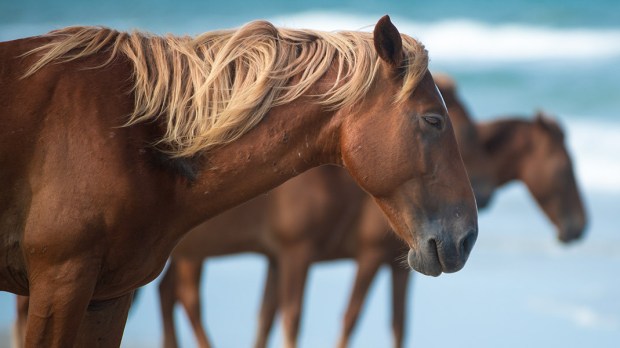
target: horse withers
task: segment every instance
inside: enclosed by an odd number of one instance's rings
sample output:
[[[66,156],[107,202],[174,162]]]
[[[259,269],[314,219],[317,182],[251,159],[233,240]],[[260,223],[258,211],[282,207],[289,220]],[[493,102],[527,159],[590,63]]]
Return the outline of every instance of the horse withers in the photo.
[[[344,166],[362,188],[371,194],[384,211],[395,231],[409,246],[409,266],[431,276],[461,270],[477,237],[477,214],[474,198],[442,100],[427,69],[427,54],[420,42],[399,33],[387,16],[378,21],[373,34],[354,32],[327,33],[318,31],[279,29],[264,21],[251,22],[239,29],[206,33],[195,38],[125,33],[104,28],[74,27],[0,44],[0,121],[0,181],[5,185],[0,196],[0,290],[30,296],[25,343],[27,347],[119,346],[133,290],[159,275],[173,247],[186,232],[202,221],[255,196],[314,166],[331,163]]]

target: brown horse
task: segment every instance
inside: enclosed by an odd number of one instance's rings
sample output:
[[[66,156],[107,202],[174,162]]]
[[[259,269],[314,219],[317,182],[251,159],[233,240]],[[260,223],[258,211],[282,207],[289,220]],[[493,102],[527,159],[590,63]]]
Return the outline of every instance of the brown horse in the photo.
[[[269,260],[269,273],[266,285],[257,346],[265,346],[277,306],[282,310],[286,347],[295,346],[301,313],[301,307],[307,272],[312,262],[341,258],[354,258],[367,242],[366,237],[392,241],[401,258],[407,253],[401,241],[390,235],[375,236],[374,232],[379,228],[384,232],[391,231],[385,219],[368,196],[355,183],[346,172],[336,167],[324,166],[309,171],[285,183],[264,196],[258,197],[240,206],[223,213],[191,230],[174,250],[169,266],[160,283],[160,296],[164,328],[164,347],[176,347],[176,337],[173,319],[173,309],[176,302],[180,301],[186,310],[200,346],[209,347],[209,341],[201,323],[199,286],[203,259],[209,257],[244,252],[258,252],[267,256]],[[401,260],[398,267],[403,268]]]
[[[208,257],[243,252],[258,252],[268,256],[269,264],[256,346],[264,348],[279,302],[283,317],[286,346],[294,346],[300,319],[305,277],[311,262],[343,258],[354,258],[358,264],[358,272],[345,316],[339,346],[346,347],[370,285],[382,263],[389,265],[392,273],[393,291],[393,324],[394,346],[401,347],[404,337],[405,304],[409,272],[398,264],[405,246],[389,234],[389,225],[370,201],[352,182],[345,173],[335,168],[319,168],[289,181],[265,196],[229,211],[195,228],[179,244],[173,253],[170,266],[160,284],[160,295],[164,327],[164,347],[177,346],[172,312],[174,305],[179,300],[185,309],[201,347],[209,346],[207,335],[201,323],[199,286],[203,259]],[[445,98],[451,116],[462,129],[454,129],[457,135],[468,134],[481,143],[475,147],[471,141],[463,142],[461,149],[464,158],[469,158],[472,162],[466,162],[467,168],[486,175],[488,181],[478,184],[487,190],[484,194],[488,200],[495,189],[512,180],[524,181],[547,215],[557,227],[559,240],[566,241],[580,238],[585,226],[585,214],[578,191],[569,157],[556,123],[547,117],[536,116],[534,121],[518,120],[500,120],[475,126],[457,94],[454,82],[443,75],[435,80]],[[524,141],[531,143],[531,148],[545,148],[533,157],[518,155]],[[546,200],[542,200],[536,187],[549,187]],[[480,149],[490,152],[484,162],[474,157],[481,154]],[[535,177],[537,182],[522,175],[519,168],[527,168],[530,176]],[[547,168],[540,163],[559,163],[569,164]],[[571,216],[570,221],[560,222],[555,216]],[[564,206],[553,203],[558,201],[567,202]],[[485,167],[473,168],[483,162]],[[573,226],[566,229],[571,220]],[[555,185],[559,180],[564,185]]]
[[[477,127],[480,138],[486,149],[489,160],[496,169],[495,188],[517,179],[524,183],[538,204],[557,229],[557,238],[563,242],[569,242],[580,238],[585,230],[587,218],[575,177],[571,158],[564,143],[564,132],[555,120],[539,111],[531,121],[518,117],[480,123]]]
[[[577,240],[582,237],[586,227],[586,214],[575,178],[571,159],[564,143],[561,128],[551,118],[537,114],[532,121],[522,118],[504,119],[482,123],[476,127],[483,145],[488,149],[488,160],[496,170],[496,179],[484,186],[493,189],[485,193],[489,201],[494,191],[509,182],[517,180],[524,183],[540,207],[555,226],[559,241],[566,243]],[[339,346],[346,347],[364,301],[368,289],[377,271],[383,263],[390,265],[392,277],[392,323],[395,347],[401,347],[403,341],[407,288],[409,271],[401,267],[394,267],[394,260],[405,245],[395,245],[393,241],[380,239],[386,233],[381,229],[375,229],[374,234],[376,243],[361,244],[356,256],[358,271],[344,319]],[[264,300],[263,306],[271,305],[269,300]]]
[[[135,32],[130,34],[103,28],[79,27],[0,44],[0,118],[4,127],[0,135],[0,180],[6,185],[0,196],[0,290],[30,296],[25,343],[27,347],[119,346],[133,290],[158,276],[173,248],[186,232],[206,219],[251,198],[312,167],[328,163],[343,165],[357,182],[374,197],[401,238],[410,246],[408,264],[426,275],[461,270],[477,237],[477,213],[473,196],[445,107],[428,70],[425,48],[408,36],[401,36],[386,15],[377,24],[373,34],[354,32],[333,33],[280,29],[260,20],[238,29],[208,33],[195,38],[157,37]]]
[[[355,258],[359,263],[359,277],[346,315],[341,342],[345,345],[352,330],[368,287],[380,265],[386,263],[392,267],[394,278],[394,336],[398,347],[403,338],[404,296],[408,274],[398,261],[402,256],[404,248],[402,244],[387,233],[390,228],[375,206],[344,172],[335,168],[319,168],[289,181],[271,192],[268,197],[261,197],[231,210],[196,227],[179,243],[171,258],[171,263],[160,284],[160,295],[164,327],[164,347],[176,347],[176,333],[172,316],[174,304],[179,300],[186,310],[200,346],[209,347],[209,341],[201,323],[199,285],[203,260],[208,257],[245,252],[256,252],[266,255],[270,261],[268,277],[256,346],[265,346],[276,309],[275,303],[280,302],[284,321],[285,342],[287,346],[294,346],[300,321],[302,300],[307,270],[312,262],[343,258]],[[477,137],[477,131],[456,93],[448,76],[439,75],[438,86],[452,86],[447,92],[449,112],[458,112],[456,134],[467,134],[466,140],[459,144],[472,180],[476,179],[478,189],[485,189],[484,195],[489,194],[488,187],[494,182],[492,169],[484,158],[484,149]],[[274,297],[278,288],[280,297]]]

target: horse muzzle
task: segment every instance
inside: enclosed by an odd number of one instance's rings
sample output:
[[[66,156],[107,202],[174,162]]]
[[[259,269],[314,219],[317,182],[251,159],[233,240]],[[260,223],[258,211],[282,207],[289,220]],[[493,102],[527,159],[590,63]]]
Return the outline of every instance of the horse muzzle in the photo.
[[[477,227],[471,227],[464,233],[457,238],[452,238],[444,233],[435,235],[430,235],[426,237],[418,244],[418,248],[409,250],[407,260],[410,267],[415,270],[423,274],[433,276],[438,276],[442,273],[451,273],[456,272],[463,268],[476,241],[478,231]]]

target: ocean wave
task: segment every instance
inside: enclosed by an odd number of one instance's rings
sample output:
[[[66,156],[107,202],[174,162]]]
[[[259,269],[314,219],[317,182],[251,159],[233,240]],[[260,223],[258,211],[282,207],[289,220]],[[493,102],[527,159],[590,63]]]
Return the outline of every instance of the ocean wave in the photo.
[[[620,192],[620,155],[617,153],[620,148],[620,124],[609,122],[601,122],[589,123],[583,120],[589,119],[583,116],[580,120],[571,121],[566,123],[568,140],[568,146],[573,157],[577,178],[587,190],[592,190],[606,192]]]
[[[393,15],[393,20],[401,32],[408,34],[420,39],[428,47],[432,60],[444,63],[468,61],[475,62],[512,62],[548,60],[556,60],[569,61],[595,59],[607,59],[620,57],[620,30],[609,29],[561,28],[551,28],[521,24],[488,24],[465,19],[454,19],[428,23],[416,22]],[[371,31],[377,19],[373,17],[327,12],[308,12],[271,18],[274,24],[297,28],[309,28],[325,30],[362,30]]]
[[[490,62],[505,63],[540,61],[580,61],[596,59],[614,59],[620,57],[620,29],[562,28],[556,28],[519,24],[492,24],[466,19],[450,19],[433,22],[419,22],[396,15],[391,17],[401,32],[417,37],[426,45],[434,62],[445,63],[460,63],[465,62],[486,64]],[[325,30],[360,30],[371,31],[378,18],[377,16],[347,14],[336,12],[300,12],[266,18],[278,25],[295,28],[309,28]],[[44,33],[63,24],[35,23],[20,23],[0,24],[0,41]],[[175,30],[182,32],[205,32],[204,21],[189,18],[182,24],[177,26]],[[136,23],[118,18],[114,18],[98,23],[121,29],[131,29]],[[145,29],[165,32],[172,29],[159,22],[153,24],[147,20],[141,24],[150,23]]]

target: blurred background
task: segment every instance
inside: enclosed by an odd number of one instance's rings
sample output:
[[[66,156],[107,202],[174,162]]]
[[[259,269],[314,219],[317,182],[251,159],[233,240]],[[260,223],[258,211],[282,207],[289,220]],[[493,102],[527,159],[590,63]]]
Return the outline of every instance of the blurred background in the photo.
[[[265,0],[255,2],[234,0],[218,1],[147,1],[21,0],[0,2],[0,41],[41,34],[67,25],[103,25],[121,29],[192,35],[214,29],[236,27],[254,19],[267,19],[281,26],[324,29],[371,30],[378,17],[388,13],[400,31],[420,39],[430,52],[432,70],[447,72],[458,82],[459,92],[477,121],[508,115],[531,116],[538,107],[556,115],[567,134],[566,144],[571,152],[589,218],[589,227],[585,239],[567,247],[556,242],[555,231],[522,184],[510,184],[497,193],[490,209],[480,212],[480,235],[466,267],[459,273],[430,278],[416,274],[409,290],[407,337],[408,346],[429,347],[463,346],[468,347],[617,347],[620,337],[620,232],[617,221],[620,210],[620,7],[617,0],[516,0],[492,2],[482,0],[428,1],[315,1]],[[204,317],[215,347],[249,347],[253,341],[266,262],[259,255],[243,255],[209,260],[203,278]],[[301,347],[326,347],[335,345],[356,267],[352,260],[315,265],[310,273],[299,341]],[[383,269],[374,283],[352,342],[354,347],[385,347],[391,345],[389,286],[388,271]],[[123,347],[152,347],[161,345],[161,327],[155,281],[146,287],[127,323]],[[14,315],[14,295],[0,292],[0,347],[6,347]],[[182,347],[194,347],[194,340],[183,312],[177,311]],[[271,347],[282,346],[280,326],[271,337]]]

